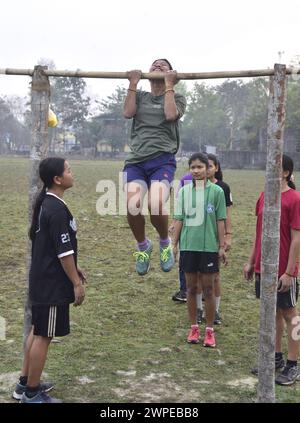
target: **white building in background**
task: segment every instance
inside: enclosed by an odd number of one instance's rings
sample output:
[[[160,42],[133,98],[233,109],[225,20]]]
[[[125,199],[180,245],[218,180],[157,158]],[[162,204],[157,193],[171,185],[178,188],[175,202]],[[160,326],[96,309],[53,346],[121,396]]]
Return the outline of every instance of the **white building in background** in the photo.
[[[70,132],[66,132],[64,133],[59,133],[59,134],[53,141],[53,145],[52,147],[56,154],[57,153],[63,153],[61,154],[67,153],[74,152],[74,150],[80,150],[80,145],[76,144],[76,140],[74,135]]]
[[[217,150],[216,146],[206,145],[204,145],[205,149],[205,152],[208,154],[212,154],[216,155],[216,150]]]

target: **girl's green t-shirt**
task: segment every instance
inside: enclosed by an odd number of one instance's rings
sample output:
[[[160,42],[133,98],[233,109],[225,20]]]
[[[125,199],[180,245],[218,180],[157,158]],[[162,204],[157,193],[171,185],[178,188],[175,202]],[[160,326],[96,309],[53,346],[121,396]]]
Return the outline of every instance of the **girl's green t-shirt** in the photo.
[[[180,251],[186,251],[211,252],[218,252],[219,248],[219,244],[217,226],[217,220],[226,220],[226,209],[225,198],[223,190],[217,185],[207,181],[204,189],[204,183],[196,188],[193,183],[187,184],[180,189],[175,209],[174,218],[183,222],[180,238]]]
[[[179,118],[175,121],[167,121],[164,112],[164,95],[154,96],[149,92],[142,91],[138,90],[136,99],[137,107],[137,112],[133,119],[129,143],[130,151],[126,158],[125,163],[136,163],[152,159],[164,153],[170,153],[175,154],[178,150],[180,141],[179,130]],[[186,100],[182,95],[175,93],[175,100],[180,119],[183,115],[186,107]]]

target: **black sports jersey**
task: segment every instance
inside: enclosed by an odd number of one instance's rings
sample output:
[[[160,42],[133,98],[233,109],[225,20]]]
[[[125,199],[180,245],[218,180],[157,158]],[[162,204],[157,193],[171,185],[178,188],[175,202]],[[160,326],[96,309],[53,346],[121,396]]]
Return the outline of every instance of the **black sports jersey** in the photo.
[[[77,255],[76,222],[63,200],[51,193],[47,193],[40,210],[36,231],[35,238],[32,245],[32,259],[29,277],[29,292],[30,300],[33,305],[55,305],[68,304],[74,301],[74,290],[73,285],[64,271],[59,258],[73,254],[76,266],[77,264]]]
[[[229,207],[233,205],[231,192],[230,189],[229,185],[223,181],[221,181],[217,180],[216,185],[218,185],[222,188],[224,192],[225,198],[226,207]]]

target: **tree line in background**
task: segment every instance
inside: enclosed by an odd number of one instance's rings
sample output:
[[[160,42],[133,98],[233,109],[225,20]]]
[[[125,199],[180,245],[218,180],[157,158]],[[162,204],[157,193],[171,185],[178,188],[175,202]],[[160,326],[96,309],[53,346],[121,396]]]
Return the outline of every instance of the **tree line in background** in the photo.
[[[185,116],[181,124],[182,151],[201,151],[205,145],[215,146],[221,150],[237,150],[260,151],[265,150],[267,122],[268,78],[255,78],[246,82],[239,80],[228,80],[214,87],[197,81],[189,91],[184,82],[179,82],[175,90],[186,96],[188,104]],[[102,146],[109,146],[109,154],[114,155],[124,151],[129,135],[131,122],[123,118],[122,113],[123,105],[127,90],[119,85],[112,94],[103,100],[92,100],[87,94],[86,83],[83,78],[66,78],[50,78],[51,88],[51,107],[58,116],[59,124],[56,128],[50,128],[50,150],[60,149],[64,152],[79,152],[84,148],[96,156]],[[15,96],[4,97],[0,95],[0,153],[26,152],[30,143],[30,121],[29,100]],[[295,151],[300,151],[300,81],[290,77],[288,81],[287,98],[286,125],[285,130],[288,137],[294,140]],[[48,61],[47,66],[54,69],[54,64]]]

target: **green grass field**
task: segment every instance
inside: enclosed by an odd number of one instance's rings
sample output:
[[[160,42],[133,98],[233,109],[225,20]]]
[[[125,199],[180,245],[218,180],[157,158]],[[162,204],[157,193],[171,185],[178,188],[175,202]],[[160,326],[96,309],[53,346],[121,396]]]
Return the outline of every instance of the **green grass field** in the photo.
[[[55,396],[67,402],[252,402],[256,400],[256,380],[248,371],[256,361],[258,345],[258,325],[259,303],[255,300],[253,284],[243,281],[242,270],[251,246],[255,224],[254,208],[257,196],[264,186],[264,173],[260,171],[225,171],[225,180],[230,184],[234,199],[233,218],[233,246],[229,256],[229,266],[222,270],[222,293],[221,312],[224,322],[216,328],[217,346],[215,350],[185,343],[189,324],[185,304],[174,303],[170,298],[179,285],[177,267],[167,274],[162,273],[159,268],[158,245],[156,234],[147,221],[148,233],[155,245],[151,270],[145,277],[136,276],[132,254],[135,244],[125,216],[98,216],[95,205],[100,195],[96,190],[97,182],[102,179],[111,179],[117,182],[122,163],[105,161],[70,161],[76,178],[75,185],[64,197],[78,222],[79,263],[88,273],[87,295],[83,306],[71,309],[71,335],[51,344],[45,371],[47,379],[56,382]],[[7,322],[6,340],[0,341],[0,402],[10,402],[10,394],[21,367],[23,310],[26,274],[28,169],[29,161],[25,159],[0,158],[0,237],[1,243],[0,266],[0,314]],[[300,382],[290,387],[276,387],[277,402],[300,402]],[[187,171],[181,164],[176,175],[181,176]]]

